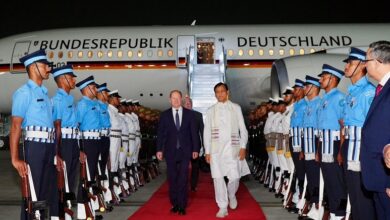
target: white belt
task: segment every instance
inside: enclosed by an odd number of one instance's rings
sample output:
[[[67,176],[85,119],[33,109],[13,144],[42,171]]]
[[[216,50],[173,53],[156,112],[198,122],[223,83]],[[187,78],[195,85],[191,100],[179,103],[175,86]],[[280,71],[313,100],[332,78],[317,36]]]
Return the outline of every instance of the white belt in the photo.
[[[119,129],[111,129],[110,131],[110,135],[117,135],[121,136],[122,134],[121,130]]]
[[[100,136],[100,132],[91,132],[85,131],[87,132],[82,132],[83,136],[84,137],[88,137],[99,138]]]
[[[108,136],[109,132],[109,130],[107,129],[102,129],[101,131],[101,135],[104,136]]]
[[[25,136],[26,134],[26,138],[38,138],[45,139],[54,140],[54,132],[40,131],[28,131],[27,129]]]
[[[73,134],[78,134],[78,129],[76,128],[61,128],[61,133],[64,134],[72,135]]]

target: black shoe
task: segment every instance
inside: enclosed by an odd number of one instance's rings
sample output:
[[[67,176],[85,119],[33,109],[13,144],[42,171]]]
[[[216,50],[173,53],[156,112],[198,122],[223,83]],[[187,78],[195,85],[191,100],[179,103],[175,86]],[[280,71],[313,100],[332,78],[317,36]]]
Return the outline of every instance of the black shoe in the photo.
[[[186,215],[186,212],[184,208],[179,208],[178,210],[178,214],[181,215]]]
[[[193,192],[197,192],[197,191],[196,187],[191,187],[191,191]]]
[[[170,210],[170,212],[175,213],[177,213],[179,211],[179,207],[175,205],[176,206],[173,206]]]
[[[103,218],[103,216],[101,215],[96,215],[95,218],[97,220],[102,220]]]

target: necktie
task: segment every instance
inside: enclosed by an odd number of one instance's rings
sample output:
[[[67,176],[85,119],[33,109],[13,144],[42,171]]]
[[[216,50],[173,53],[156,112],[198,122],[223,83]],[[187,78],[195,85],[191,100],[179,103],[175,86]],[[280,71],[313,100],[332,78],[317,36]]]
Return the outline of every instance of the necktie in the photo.
[[[381,90],[382,90],[383,86],[379,84],[378,84],[376,88],[375,96],[378,96],[379,95]]]
[[[180,128],[180,120],[178,110],[176,110],[175,120],[175,124],[178,131]]]
[[[178,131],[179,131],[180,127],[180,119],[179,117],[178,110],[176,110],[175,120],[175,124]],[[176,148],[179,149],[180,147],[179,137],[177,140],[177,144]]]

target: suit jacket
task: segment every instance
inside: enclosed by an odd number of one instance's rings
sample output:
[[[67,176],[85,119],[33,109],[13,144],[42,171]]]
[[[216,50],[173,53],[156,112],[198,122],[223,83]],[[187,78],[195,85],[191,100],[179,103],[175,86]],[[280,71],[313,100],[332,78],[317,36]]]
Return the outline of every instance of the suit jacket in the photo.
[[[183,111],[181,125],[179,130],[176,128],[172,112],[172,108],[169,108],[161,114],[158,128],[157,141],[157,151],[162,151],[166,159],[172,161],[175,159],[177,140],[179,140],[180,146],[184,156],[184,158],[182,159],[189,160],[192,158],[192,152],[199,152],[200,147],[199,136],[195,119],[194,113],[190,110],[183,108]]]
[[[204,126],[203,117],[202,113],[198,112],[199,111],[192,110],[195,116],[196,123],[199,135],[200,135],[200,145],[202,148],[203,144],[203,138]]]
[[[390,79],[382,89],[379,95],[375,97],[371,105],[362,129],[361,152],[360,156],[363,181],[366,188],[371,191],[384,192],[386,188],[390,188],[390,174],[383,161],[383,150],[384,146],[390,143]]]

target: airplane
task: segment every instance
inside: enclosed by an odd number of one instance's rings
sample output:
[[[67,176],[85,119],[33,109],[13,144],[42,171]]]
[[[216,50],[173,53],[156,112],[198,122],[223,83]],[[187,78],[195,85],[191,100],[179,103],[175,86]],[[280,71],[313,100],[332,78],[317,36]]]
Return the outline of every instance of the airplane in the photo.
[[[279,96],[287,85],[292,85],[295,78],[304,79],[305,74],[318,75],[324,62],[343,69],[343,61],[351,46],[367,48],[370,43],[379,40],[390,39],[390,24],[302,24],[300,25],[236,25],[214,26],[161,26],[139,27],[103,27],[73,28],[46,30],[20,34],[0,39],[0,113],[11,113],[12,93],[28,80],[24,68],[18,58],[39,49],[45,49],[49,59],[56,67],[72,63],[79,80],[93,74],[98,83],[107,82],[110,89],[118,89],[123,97],[140,100],[142,105],[161,110],[169,107],[168,99],[170,90],[177,89],[193,97],[194,107],[203,111],[214,102],[213,86],[220,81],[226,82],[230,90],[230,99],[240,105],[245,113],[270,96]],[[55,80],[51,79],[43,83],[49,90],[49,96],[54,95],[56,89]],[[71,92],[78,98],[82,97],[77,89]],[[343,88],[347,86],[348,80],[343,80]]]

